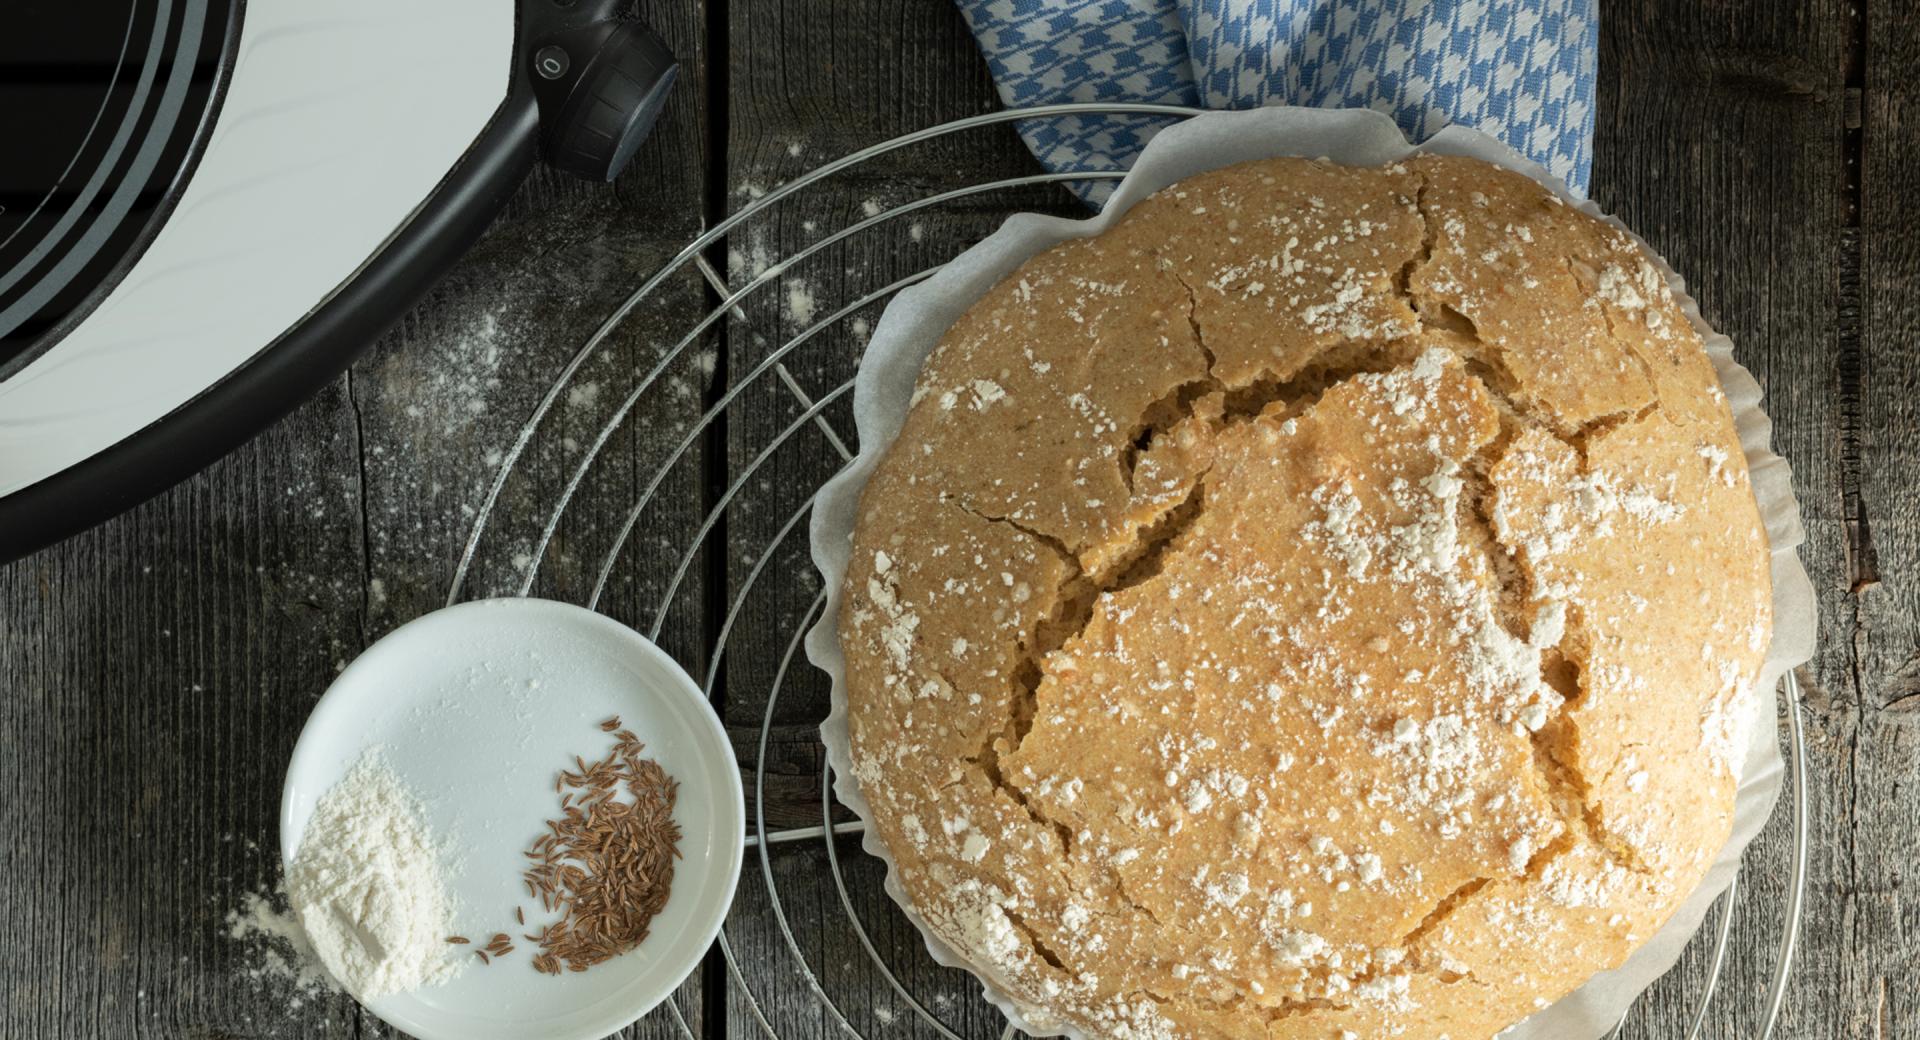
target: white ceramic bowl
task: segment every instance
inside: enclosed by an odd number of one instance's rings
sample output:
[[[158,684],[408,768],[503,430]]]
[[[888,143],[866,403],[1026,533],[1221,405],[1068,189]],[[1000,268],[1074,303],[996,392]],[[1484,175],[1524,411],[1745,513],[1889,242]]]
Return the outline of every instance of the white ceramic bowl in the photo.
[[[744,854],[744,805],[737,763],[724,729],[697,684],[658,647],[617,621],[573,605],[533,598],[469,602],[426,615],[391,632],[350,664],[317,703],[294,750],[281,803],[281,850],[289,864],[318,798],[371,746],[380,745],[383,759],[422,802],[427,826],[453,851],[454,927],[466,936],[516,935],[516,951],[486,967],[464,949],[465,969],[445,985],[363,1001],[383,1021],[423,1038],[589,1040],[629,1025],[664,999],[702,962],[730,906]],[[547,919],[522,886],[523,851],[558,809],[553,777],[579,754],[592,761],[613,745],[597,723],[617,714],[680,785],[675,814],[683,833],[670,897],[640,947],[584,972],[545,976],[529,967],[534,945],[517,937]],[[528,926],[516,926],[514,908],[526,907]]]

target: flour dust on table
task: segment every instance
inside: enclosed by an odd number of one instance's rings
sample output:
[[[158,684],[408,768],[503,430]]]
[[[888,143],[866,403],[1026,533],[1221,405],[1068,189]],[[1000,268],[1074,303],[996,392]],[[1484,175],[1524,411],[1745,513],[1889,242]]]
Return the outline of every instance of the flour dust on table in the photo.
[[[338,991],[336,985],[323,968],[296,917],[287,906],[284,884],[277,882],[269,888],[244,894],[241,905],[226,915],[227,937],[240,944],[245,963],[238,975],[258,985],[278,984],[290,990],[285,1003],[291,1008],[299,1008],[309,1000]]]

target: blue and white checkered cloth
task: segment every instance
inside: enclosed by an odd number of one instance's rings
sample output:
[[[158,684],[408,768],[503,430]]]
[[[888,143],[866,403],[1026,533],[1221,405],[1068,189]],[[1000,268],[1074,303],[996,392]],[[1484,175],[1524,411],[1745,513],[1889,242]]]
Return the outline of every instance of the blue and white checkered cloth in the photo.
[[[1499,138],[1585,194],[1590,163],[1597,26],[1593,0],[957,0],[989,62],[1002,99],[1011,108],[1066,102],[1152,102],[1218,109],[1243,109],[1272,104],[1374,108],[1390,115],[1416,143],[1448,124],[1468,125]],[[1025,121],[1020,132],[1042,163],[1052,170],[1126,169],[1165,119],[1100,116]]]

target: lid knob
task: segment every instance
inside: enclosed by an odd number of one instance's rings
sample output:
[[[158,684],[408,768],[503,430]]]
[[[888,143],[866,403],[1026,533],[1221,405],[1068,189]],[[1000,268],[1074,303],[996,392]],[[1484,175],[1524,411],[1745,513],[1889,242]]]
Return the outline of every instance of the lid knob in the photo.
[[[612,181],[632,158],[658,118],[677,73],[677,63],[660,37],[638,21],[593,24],[561,35],[533,51],[531,72],[542,111],[542,135],[548,164],[589,180]]]

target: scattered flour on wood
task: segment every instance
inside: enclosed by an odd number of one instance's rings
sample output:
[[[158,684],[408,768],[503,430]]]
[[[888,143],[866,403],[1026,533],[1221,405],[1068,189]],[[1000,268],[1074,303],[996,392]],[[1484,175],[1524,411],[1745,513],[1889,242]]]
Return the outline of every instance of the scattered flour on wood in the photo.
[[[596,405],[601,391],[601,386],[596,382],[578,383],[568,389],[567,402],[569,407],[591,409]]]
[[[787,318],[794,327],[805,327],[811,325],[816,311],[816,302],[811,287],[803,280],[796,278],[790,278],[785,281]]]
[[[730,246],[728,254],[728,277],[737,283],[756,278],[774,267],[776,258],[772,249],[762,233],[754,231],[746,235],[744,242],[737,242]]]
[[[242,977],[257,983],[277,982],[293,990],[287,1004],[295,1009],[312,999],[336,990],[335,984],[322,967],[296,916],[288,909],[284,886],[277,884],[270,889],[246,893],[239,908],[229,912],[226,921],[228,938],[242,944],[246,963],[241,970]]]
[[[454,336],[438,337],[383,362],[379,375],[389,391],[404,394],[410,401],[405,414],[424,425],[437,422],[443,435],[451,435],[471,425],[475,418],[486,413],[493,393],[501,387],[500,372],[505,356],[505,345],[521,330],[506,319],[504,306],[478,316],[468,328]]]

